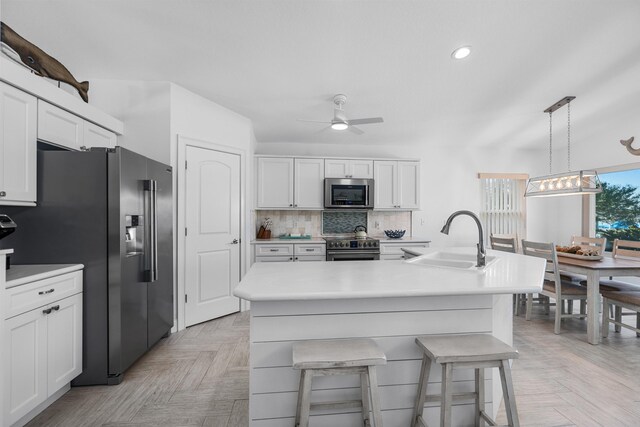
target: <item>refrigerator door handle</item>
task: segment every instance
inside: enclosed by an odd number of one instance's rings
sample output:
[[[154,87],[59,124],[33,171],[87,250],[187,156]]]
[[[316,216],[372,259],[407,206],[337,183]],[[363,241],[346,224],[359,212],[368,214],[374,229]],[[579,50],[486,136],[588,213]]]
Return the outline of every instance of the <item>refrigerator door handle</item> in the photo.
[[[144,252],[148,257],[148,261],[146,264],[149,269],[145,271],[145,281],[152,282],[156,281],[158,277],[158,265],[157,261],[158,257],[157,232],[158,228],[157,219],[157,180],[144,180],[144,190],[148,192],[149,197],[147,206],[149,211],[146,214],[149,225],[149,250]]]

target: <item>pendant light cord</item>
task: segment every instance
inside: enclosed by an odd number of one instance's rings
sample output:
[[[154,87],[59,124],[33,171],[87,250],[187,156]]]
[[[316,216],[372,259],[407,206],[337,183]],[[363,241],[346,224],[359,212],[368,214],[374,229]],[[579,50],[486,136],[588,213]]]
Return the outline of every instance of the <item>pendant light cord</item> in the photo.
[[[567,157],[568,167],[567,171],[571,171],[571,130],[570,125],[571,121],[570,110],[570,102],[568,102],[567,105],[568,116],[567,133],[568,142],[567,145],[568,159]]]
[[[550,110],[549,115],[549,130],[550,128],[549,135],[549,174],[552,174],[552,113]]]

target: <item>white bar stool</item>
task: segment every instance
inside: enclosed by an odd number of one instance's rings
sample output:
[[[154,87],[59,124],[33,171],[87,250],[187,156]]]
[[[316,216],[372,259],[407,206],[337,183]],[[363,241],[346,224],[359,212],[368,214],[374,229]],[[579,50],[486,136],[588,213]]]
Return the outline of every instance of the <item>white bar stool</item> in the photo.
[[[441,401],[441,407],[440,426],[451,427],[451,410],[452,402],[474,398],[476,403],[475,426],[479,426],[485,421],[491,425],[498,425],[485,413],[484,390],[484,369],[498,367],[500,371],[505,407],[509,426],[518,427],[519,423],[509,363],[509,359],[514,359],[518,357],[518,352],[512,347],[490,335],[482,334],[473,335],[425,336],[416,338],[416,343],[424,351],[418,390],[412,421],[412,427],[426,426],[423,415],[425,401]],[[452,388],[453,368],[475,368],[475,392],[452,394]],[[432,361],[442,365],[442,382],[441,395],[427,395],[426,391]]]
[[[298,342],[293,344],[293,368],[301,371],[300,381],[295,422],[296,427],[308,427],[310,411],[315,410],[354,408],[362,408],[363,421],[365,426],[371,426],[370,411],[372,412],[375,427],[382,427],[382,421],[376,371],[376,366],[386,364],[386,356],[372,339],[341,339]],[[356,375],[360,375],[361,393],[361,400],[310,404],[311,396],[312,377],[317,376],[342,375]],[[369,391],[371,398],[371,405],[369,405]]]

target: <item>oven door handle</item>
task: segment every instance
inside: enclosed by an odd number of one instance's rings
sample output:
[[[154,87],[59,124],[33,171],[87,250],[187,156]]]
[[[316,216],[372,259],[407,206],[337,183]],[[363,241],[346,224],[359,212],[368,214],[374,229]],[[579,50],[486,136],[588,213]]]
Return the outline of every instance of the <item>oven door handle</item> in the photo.
[[[360,255],[373,255],[380,254],[380,252],[379,251],[357,250],[340,250],[336,251],[330,250],[326,254],[333,255],[347,254]]]

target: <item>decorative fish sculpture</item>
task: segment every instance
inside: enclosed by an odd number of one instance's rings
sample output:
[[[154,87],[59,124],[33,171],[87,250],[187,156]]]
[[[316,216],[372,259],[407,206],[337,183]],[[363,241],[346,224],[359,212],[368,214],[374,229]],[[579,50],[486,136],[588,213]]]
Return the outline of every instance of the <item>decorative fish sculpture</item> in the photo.
[[[81,98],[86,102],[88,102],[89,81],[78,82],[64,65],[27,40],[22,37],[7,25],[0,21],[0,41],[8,46],[18,54],[22,62],[30,68],[34,70],[37,75],[49,78],[69,84],[77,90]]]
[[[640,156],[640,149],[635,149],[631,146],[634,141],[634,137],[633,136],[627,140],[620,140],[620,143],[625,146],[630,153],[637,156]]]

